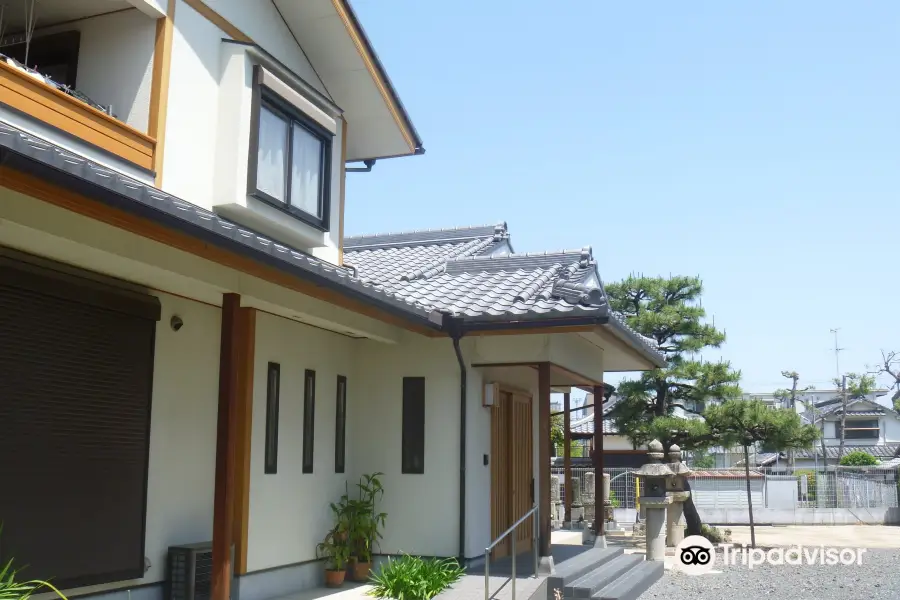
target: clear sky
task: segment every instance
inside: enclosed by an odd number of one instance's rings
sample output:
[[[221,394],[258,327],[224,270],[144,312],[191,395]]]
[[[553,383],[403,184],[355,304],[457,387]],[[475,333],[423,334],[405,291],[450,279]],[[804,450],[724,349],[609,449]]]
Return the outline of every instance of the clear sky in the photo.
[[[704,307],[729,337],[720,354],[742,371],[745,391],[763,392],[787,385],[780,370],[798,370],[803,382],[826,388],[836,371],[831,328],[839,328],[840,370],[859,371],[876,362],[882,349],[900,350],[900,2],[893,0],[850,2],[842,0],[642,2],[499,0],[353,0],[353,4],[425,142],[426,156],[380,161],[371,173],[349,177],[346,230],[350,234],[508,222],[516,252],[592,247],[604,281],[615,281],[631,273],[701,275],[705,284]]]

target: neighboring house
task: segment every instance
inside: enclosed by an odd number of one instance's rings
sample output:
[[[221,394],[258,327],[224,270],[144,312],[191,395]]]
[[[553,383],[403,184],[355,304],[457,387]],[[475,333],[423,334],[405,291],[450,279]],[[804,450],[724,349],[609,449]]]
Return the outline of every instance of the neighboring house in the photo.
[[[664,363],[658,351],[610,311],[591,250],[513,255],[506,225],[344,239],[345,165],[423,153],[422,143],[347,0],[247,2],[243,0],[41,0],[32,37],[24,13],[13,6],[5,13],[0,105],[0,449],[0,481],[15,482],[15,493],[0,493],[1,561],[14,557],[36,578],[49,578],[71,594],[99,593],[111,600],[162,599],[170,545],[211,542],[216,549],[204,575],[214,580],[210,600],[228,599],[232,571],[240,600],[263,600],[317,585],[323,578],[315,547],[332,527],[330,505],[365,473],[384,472],[386,523],[380,552],[478,558],[494,536],[531,507],[531,491],[541,507],[540,553],[549,556],[549,460],[550,390],[556,386],[600,389],[606,372],[647,370]],[[30,38],[28,52],[13,43]]]

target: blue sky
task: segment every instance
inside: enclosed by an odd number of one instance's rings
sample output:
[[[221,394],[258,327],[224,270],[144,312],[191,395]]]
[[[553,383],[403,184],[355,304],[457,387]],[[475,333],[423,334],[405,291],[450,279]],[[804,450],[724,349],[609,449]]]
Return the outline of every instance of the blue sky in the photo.
[[[745,391],[765,392],[785,385],[781,369],[798,370],[803,382],[826,388],[835,374],[832,328],[840,328],[841,371],[859,371],[876,362],[882,349],[900,350],[900,233],[900,4],[894,0],[856,2],[817,0],[670,3],[598,2],[354,0],[353,4],[425,142],[426,156],[380,161],[371,173],[349,177],[346,230],[350,234],[508,222],[517,252],[593,246],[604,281],[615,281],[631,273],[701,275],[705,284],[704,307],[729,337],[720,354],[743,372]]]

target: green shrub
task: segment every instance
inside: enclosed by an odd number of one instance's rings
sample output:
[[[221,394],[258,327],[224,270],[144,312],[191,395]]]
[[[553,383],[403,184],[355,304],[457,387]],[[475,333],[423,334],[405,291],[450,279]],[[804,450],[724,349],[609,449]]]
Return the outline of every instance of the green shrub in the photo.
[[[726,543],[730,541],[730,530],[723,531],[715,527],[703,524],[701,526],[701,535],[714,544],[722,543]]]
[[[620,503],[613,489],[610,489],[609,496],[609,501],[612,508],[618,508],[620,507]]]
[[[464,571],[455,559],[424,559],[415,556],[405,555],[398,559],[390,559],[381,568],[377,574],[373,574],[371,580],[374,587],[367,594],[379,598],[398,600],[429,600],[454,583],[463,575]]]
[[[873,455],[861,450],[853,450],[843,456],[840,462],[840,466],[874,466],[879,464],[879,462]]]
[[[63,600],[65,600],[65,596],[51,584],[45,581],[34,580],[26,581],[16,581],[17,571],[13,570],[12,559],[3,566],[0,569],[0,600],[28,600],[35,594],[51,591],[57,595]]]
[[[813,470],[796,470],[795,472],[798,482],[798,495],[802,488],[800,487],[801,475],[807,475],[807,497],[809,502],[815,502],[816,500],[817,487],[816,482],[816,472]]]

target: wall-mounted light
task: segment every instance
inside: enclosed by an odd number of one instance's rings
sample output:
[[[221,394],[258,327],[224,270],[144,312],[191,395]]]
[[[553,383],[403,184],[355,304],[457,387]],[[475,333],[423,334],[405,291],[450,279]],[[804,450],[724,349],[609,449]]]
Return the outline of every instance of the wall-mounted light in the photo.
[[[497,403],[499,399],[499,383],[488,383],[484,385],[483,396],[483,407],[494,407]]]
[[[170,325],[173,330],[177,332],[183,327],[184,323],[181,317],[177,315],[173,315],[170,320]]]

